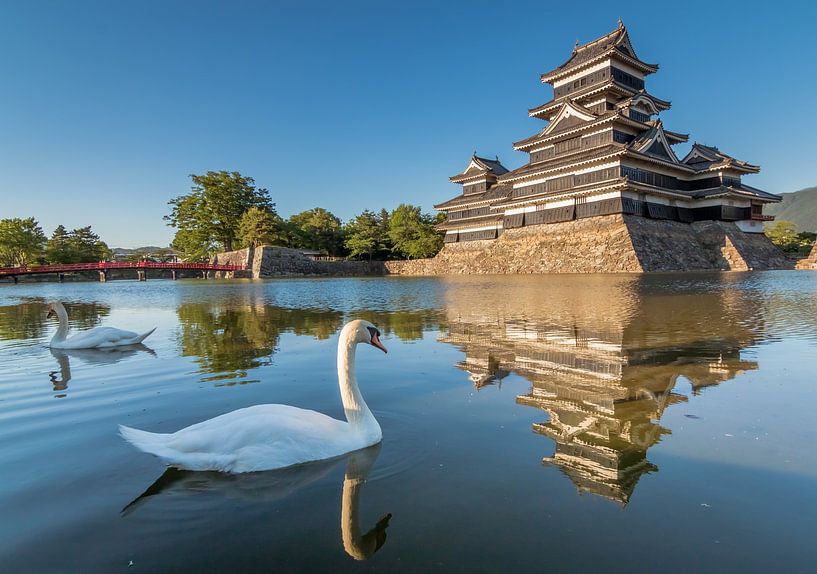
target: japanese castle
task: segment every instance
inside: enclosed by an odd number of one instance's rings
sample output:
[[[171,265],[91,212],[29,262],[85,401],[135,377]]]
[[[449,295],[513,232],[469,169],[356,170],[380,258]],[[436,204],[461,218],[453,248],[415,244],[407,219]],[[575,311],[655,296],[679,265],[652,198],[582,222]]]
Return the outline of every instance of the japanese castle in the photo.
[[[651,95],[645,88],[645,77],[657,71],[659,65],[646,63],[637,56],[622,21],[610,34],[583,45],[577,44],[567,62],[540,77],[554,88],[553,99],[528,111],[529,116],[549,122],[539,133],[513,144],[514,149],[530,154],[528,164],[509,172],[497,159],[487,159],[474,154],[463,171],[449,179],[463,186],[461,195],[434,207],[448,216],[439,228],[445,231],[445,243],[496,239],[505,230],[613,214],[620,214],[689,223],[706,220],[734,222],[740,231],[761,234],[763,223],[774,218],[763,214],[763,204],[781,201],[780,197],[743,184],[741,176],[759,172],[759,167],[735,158],[712,146],[694,143],[685,157],[679,159],[672,147],[688,141],[688,134],[666,130],[659,116],[671,103]]]

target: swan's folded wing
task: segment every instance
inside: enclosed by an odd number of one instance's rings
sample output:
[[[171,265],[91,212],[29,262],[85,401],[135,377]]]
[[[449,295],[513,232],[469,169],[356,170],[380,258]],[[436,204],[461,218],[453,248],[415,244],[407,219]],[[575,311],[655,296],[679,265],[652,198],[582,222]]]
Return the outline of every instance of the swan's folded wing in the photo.
[[[305,462],[338,456],[361,446],[356,445],[357,434],[351,432],[348,423],[334,419],[323,414],[286,405],[258,405],[228,413],[183,429],[170,436],[165,446],[177,452],[192,455],[208,455],[222,461],[227,454],[235,457],[234,465],[224,470],[239,472],[285,467]]]

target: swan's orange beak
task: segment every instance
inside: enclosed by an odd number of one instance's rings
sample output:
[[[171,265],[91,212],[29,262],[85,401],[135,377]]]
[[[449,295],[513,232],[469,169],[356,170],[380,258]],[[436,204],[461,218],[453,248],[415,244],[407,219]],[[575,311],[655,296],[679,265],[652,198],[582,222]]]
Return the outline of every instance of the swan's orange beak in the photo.
[[[379,334],[376,333],[372,335],[371,340],[371,344],[385,353],[389,351],[384,347],[379,338]]]

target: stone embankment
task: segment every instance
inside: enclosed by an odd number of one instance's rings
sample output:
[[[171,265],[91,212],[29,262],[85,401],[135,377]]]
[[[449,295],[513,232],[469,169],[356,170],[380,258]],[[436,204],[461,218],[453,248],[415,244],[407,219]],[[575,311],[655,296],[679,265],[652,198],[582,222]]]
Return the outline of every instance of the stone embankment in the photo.
[[[215,263],[246,266],[246,271],[234,272],[218,272],[215,277],[241,277],[250,278],[294,276],[360,276],[384,274],[383,262],[349,261],[344,260],[336,261],[316,260],[306,256],[298,250],[281,247],[262,246],[257,248],[249,248],[217,254],[210,262]]]
[[[794,264],[763,235],[743,233],[733,222],[707,221],[690,224],[618,214],[559,223],[506,230],[498,239],[446,244],[436,257],[422,260],[374,262],[314,260],[293,249],[268,246],[219,254],[212,262],[242,265],[248,269],[235,276],[254,277],[320,275],[331,276],[394,275],[498,274],[573,273],[637,273],[641,272],[788,269]]]
[[[498,239],[447,244],[435,258],[425,260],[386,262],[388,273],[411,275],[537,273],[610,273],[633,272],[774,269],[792,268],[792,262],[763,235],[743,233],[734,223],[709,221],[690,224],[623,215],[610,215],[542,226],[534,226],[506,230]]]
[[[813,270],[817,270],[817,243],[812,248],[812,249],[808,257],[799,261],[796,266],[797,269]]]

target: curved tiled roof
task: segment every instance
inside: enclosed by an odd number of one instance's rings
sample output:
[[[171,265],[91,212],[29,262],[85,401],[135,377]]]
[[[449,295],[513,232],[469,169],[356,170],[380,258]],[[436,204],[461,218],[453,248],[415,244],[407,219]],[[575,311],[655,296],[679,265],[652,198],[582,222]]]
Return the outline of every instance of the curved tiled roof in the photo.
[[[620,20],[617,29],[601,37],[586,44],[575,47],[571,56],[566,62],[549,72],[541,75],[542,82],[547,82],[567,72],[604,56],[616,53],[632,63],[639,65],[648,73],[656,71],[659,66],[645,63],[638,59],[630,43],[626,28]]]

